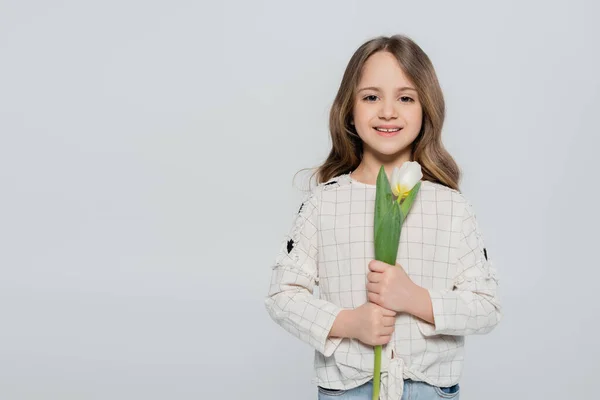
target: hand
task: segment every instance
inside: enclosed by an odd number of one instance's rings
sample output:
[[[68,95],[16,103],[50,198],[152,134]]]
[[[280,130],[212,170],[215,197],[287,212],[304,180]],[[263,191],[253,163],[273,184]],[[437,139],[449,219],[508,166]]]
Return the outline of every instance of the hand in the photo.
[[[367,275],[368,300],[387,309],[399,312],[408,312],[415,295],[420,287],[415,284],[406,273],[400,264],[394,266],[377,260],[373,260],[368,263],[370,271]]]
[[[351,310],[352,314],[350,323],[351,327],[351,337],[355,338],[368,345],[372,346],[383,345],[389,342],[395,327],[395,320],[396,312],[384,308],[371,302],[368,302],[355,309]]]

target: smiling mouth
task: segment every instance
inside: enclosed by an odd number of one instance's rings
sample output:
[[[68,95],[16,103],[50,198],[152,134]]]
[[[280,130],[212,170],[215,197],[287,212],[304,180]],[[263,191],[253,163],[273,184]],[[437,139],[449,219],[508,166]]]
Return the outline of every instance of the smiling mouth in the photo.
[[[380,132],[389,133],[397,132],[401,130],[403,128],[381,128],[375,127],[374,129]]]

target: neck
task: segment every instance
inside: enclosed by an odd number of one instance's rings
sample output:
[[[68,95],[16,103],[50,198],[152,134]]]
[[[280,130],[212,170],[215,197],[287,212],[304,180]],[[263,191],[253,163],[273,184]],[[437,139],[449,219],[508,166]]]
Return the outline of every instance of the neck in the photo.
[[[377,178],[382,164],[383,166],[389,181],[391,178],[391,173],[395,167],[401,167],[404,162],[413,160],[410,153],[404,153],[393,155],[375,155],[369,152],[365,152],[360,164],[352,173],[352,177],[357,180],[367,184],[376,184]]]

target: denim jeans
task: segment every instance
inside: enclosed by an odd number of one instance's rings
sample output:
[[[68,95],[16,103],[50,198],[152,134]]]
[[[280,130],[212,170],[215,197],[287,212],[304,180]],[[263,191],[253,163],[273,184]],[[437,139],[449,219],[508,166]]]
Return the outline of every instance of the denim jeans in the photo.
[[[426,383],[409,380],[405,380],[402,398],[397,400],[431,400],[450,399],[459,400],[460,386],[457,384],[451,387],[443,388],[432,386]],[[318,400],[371,400],[373,389],[373,382],[371,380],[360,386],[347,390],[337,390],[318,387]]]

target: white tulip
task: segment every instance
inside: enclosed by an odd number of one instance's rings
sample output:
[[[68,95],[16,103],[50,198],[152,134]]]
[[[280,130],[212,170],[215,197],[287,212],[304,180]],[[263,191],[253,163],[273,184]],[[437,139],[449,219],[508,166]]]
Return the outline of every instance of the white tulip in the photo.
[[[420,164],[414,161],[408,161],[403,163],[400,168],[394,167],[391,178],[391,187],[393,194],[399,198],[403,198],[407,196],[411,189],[420,181],[423,176]]]

